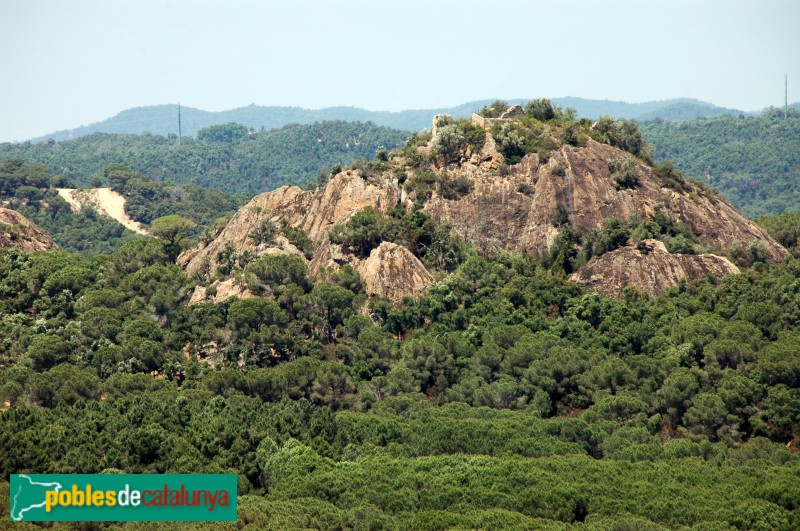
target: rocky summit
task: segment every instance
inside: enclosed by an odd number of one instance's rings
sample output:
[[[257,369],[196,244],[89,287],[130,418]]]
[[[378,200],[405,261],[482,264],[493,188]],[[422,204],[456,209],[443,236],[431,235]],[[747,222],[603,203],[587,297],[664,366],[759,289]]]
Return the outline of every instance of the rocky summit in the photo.
[[[472,120],[454,121],[444,114],[434,117],[432,136],[414,135],[405,148],[335,173],[313,191],[287,186],[256,196],[233,217],[226,226],[178,258],[188,273],[220,279],[219,258],[235,253],[251,256],[286,253],[303,257],[311,274],[350,265],[362,275],[368,294],[386,297],[395,302],[418,294],[435,279],[412,252],[401,245],[384,241],[362,257],[331,241],[329,232],[368,206],[385,218],[394,209],[421,210],[440,224],[448,224],[457,237],[485,254],[509,251],[547,257],[559,244],[566,249],[573,281],[606,294],[619,294],[626,285],[657,295],[683,280],[737,273],[737,267],[722,256],[753,248],[763,260],[782,261],[788,251],[707,186],[684,178],[670,167],[656,167],[642,150],[627,148],[625,133],[617,124],[537,120],[516,109],[495,119],[474,115]],[[310,252],[303,252],[282,235],[265,242],[251,236],[266,219],[270,224],[302,230],[310,242]],[[617,220],[625,227],[612,246],[607,241],[609,219]]]

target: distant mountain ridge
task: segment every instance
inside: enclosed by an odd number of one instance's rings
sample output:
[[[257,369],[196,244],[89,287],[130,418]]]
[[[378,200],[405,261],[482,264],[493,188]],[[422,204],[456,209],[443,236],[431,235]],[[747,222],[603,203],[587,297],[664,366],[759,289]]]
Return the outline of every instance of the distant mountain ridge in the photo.
[[[296,107],[268,106],[251,105],[226,111],[212,112],[185,106],[181,107],[182,135],[195,136],[198,130],[211,125],[236,122],[254,129],[276,129],[291,123],[306,124],[322,121],[338,120],[367,122],[371,121],[377,125],[404,130],[419,130],[430,127],[431,116],[435,114],[449,114],[455,118],[468,117],[494,100],[488,99],[469,102],[450,108],[404,110],[399,112],[375,111],[343,106],[313,110]],[[572,107],[576,109],[579,116],[593,119],[606,114],[621,118],[643,120],[658,118],[668,121],[715,117],[725,115],[750,114],[740,110],[721,107],[694,99],[685,98],[638,103],[565,97],[551,100],[563,108]],[[98,132],[124,134],[138,134],[146,131],[164,136],[178,133],[178,104],[166,104],[127,109],[112,117],[102,121],[34,138],[30,142],[38,142],[50,139],[59,141],[84,136]],[[511,104],[527,101],[523,99],[508,100]]]

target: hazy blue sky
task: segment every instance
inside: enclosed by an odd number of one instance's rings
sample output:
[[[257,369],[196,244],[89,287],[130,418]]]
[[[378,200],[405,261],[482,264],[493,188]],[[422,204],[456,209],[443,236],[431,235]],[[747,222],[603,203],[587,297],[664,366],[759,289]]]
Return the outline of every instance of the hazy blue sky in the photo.
[[[381,110],[451,106],[477,99],[575,96],[636,102],[688,96],[747,111],[783,103],[783,75],[789,73],[789,101],[800,101],[800,0],[556,0],[543,1],[400,0],[285,0],[280,2],[231,0],[0,0],[0,141],[19,140],[101,120],[130,107],[176,102],[210,111],[250,105],[290,105],[311,108],[345,105]]]

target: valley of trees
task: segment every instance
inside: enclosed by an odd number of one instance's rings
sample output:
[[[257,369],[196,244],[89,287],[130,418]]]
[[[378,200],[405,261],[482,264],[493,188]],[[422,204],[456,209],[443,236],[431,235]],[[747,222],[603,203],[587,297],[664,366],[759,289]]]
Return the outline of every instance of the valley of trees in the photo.
[[[711,119],[679,122],[653,121],[638,123],[644,138],[654,146],[654,158],[659,161],[671,160],[675,166],[692,178],[712,185],[737,208],[750,217],[800,211],[800,122],[800,112],[793,109],[789,118],[784,120],[782,110],[768,108],[761,117],[728,116]]]
[[[163,181],[178,184],[193,184],[234,194],[243,193],[252,195],[290,184],[304,185],[337,164],[350,164],[357,159],[371,159],[380,146],[393,149],[405,143],[408,133],[368,123],[329,121],[306,125],[291,124],[276,130],[249,131],[246,127],[236,123],[210,126],[199,131],[196,138],[185,137],[180,145],[175,134],[167,137],[145,133],[140,135],[98,133],[76,139],[59,142],[0,144],[0,161],[10,158],[19,158],[30,164],[41,163],[54,175],[63,175],[80,187],[87,187],[98,180],[105,184],[104,171],[109,164],[123,164],[155,181]]]

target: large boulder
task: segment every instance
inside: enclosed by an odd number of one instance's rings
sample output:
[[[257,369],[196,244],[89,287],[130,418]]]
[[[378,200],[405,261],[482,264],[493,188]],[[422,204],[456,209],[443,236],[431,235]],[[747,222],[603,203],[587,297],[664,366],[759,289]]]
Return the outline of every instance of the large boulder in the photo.
[[[405,247],[389,242],[382,242],[378,247],[372,250],[368,258],[358,261],[354,266],[364,280],[367,294],[371,296],[385,297],[395,303],[400,303],[405,296],[417,297],[434,279],[421,262]]]

